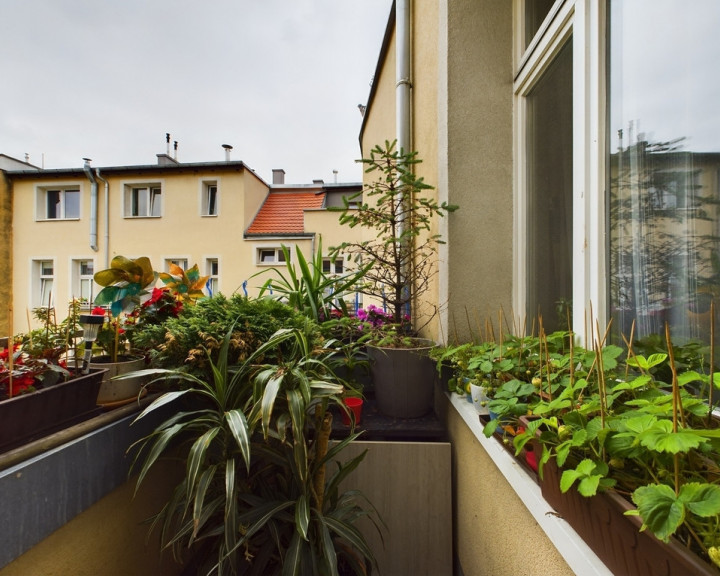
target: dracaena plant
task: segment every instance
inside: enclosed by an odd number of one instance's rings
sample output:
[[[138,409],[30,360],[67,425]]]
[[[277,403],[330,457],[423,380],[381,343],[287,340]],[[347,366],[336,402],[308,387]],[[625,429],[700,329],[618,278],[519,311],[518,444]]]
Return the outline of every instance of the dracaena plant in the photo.
[[[355,492],[339,493],[339,483],[362,462],[364,453],[332,470],[325,470],[358,435],[354,434],[331,448],[328,443],[332,420],[328,405],[340,402],[343,389],[333,378],[314,342],[316,327],[308,321],[305,327],[281,329],[236,368],[227,362],[233,330],[227,332],[216,361],[210,358],[213,377],[211,382],[180,371],[152,370],[148,373],[187,381],[193,385],[189,389],[167,393],[142,412],[138,419],[181,397],[192,397],[191,409],[176,413],[140,442],[135,464],[138,470],[138,487],[161,456],[169,452],[186,460],[186,474],[152,524],[160,528],[162,544],[179,556],[189,548],[195,553],[196,567],[201,574],[338,574],[338,565],[343,563],[357,574],[365,574],[365,560],[373,561],[373,554],[354,522],[364,516],[374,517],[372,508]]]
[[[256,275],[274,274],[262,286],[259,293],[260,297],[271,294],[317,322],[324,322],[338,315],[348,315],[347,300],[372,265],[359,266],[357,270],[342,275],[326,274],[323,270],[323,256],[322,241],[319,239],[316,251],[311,260],[307,260],[297,245],[293,261],[289,248],[282,246],[286,266],[285,270],[274,268],[264,270]]]

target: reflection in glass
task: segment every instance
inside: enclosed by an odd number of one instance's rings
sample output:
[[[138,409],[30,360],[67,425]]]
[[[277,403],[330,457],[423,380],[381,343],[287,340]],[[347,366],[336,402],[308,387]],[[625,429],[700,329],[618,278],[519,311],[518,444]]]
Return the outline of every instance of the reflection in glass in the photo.
[[[527,319],[541,318],[546,332],[567,328],[569,307],[572,294],[572,196],[573,175],[572,72],[572,39],[561,50],[526,98],[527,110],[527,275]]]
[[[615,329],[629,336],[634,321],[635,339],[664,343],[664,325],[668,322],[674,345],[693,341],[710,342],[710,302],[720,303],[720,114],[716,96],[718,77],[712,73],[720,59],[720,43],[703,41],[715,36],[720,17],[720,4],[714,0],[695,0],[691,7],[678,0],[611,0],[609,7],[609,165],[610,305]]]

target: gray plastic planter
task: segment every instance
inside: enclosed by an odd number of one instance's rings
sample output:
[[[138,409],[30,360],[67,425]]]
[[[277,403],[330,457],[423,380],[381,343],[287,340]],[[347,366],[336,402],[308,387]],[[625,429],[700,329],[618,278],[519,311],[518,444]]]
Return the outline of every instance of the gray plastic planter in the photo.
[[[430,340],[425,340],[419,348],[388,348],[371,346],[367,347],[374,384],[376,401],[379,410],[387,416],[399,418],[415,418],[423,416],[432,410],[434,399],[434,384],[436,376],[435,363],[429,358],[428,353],[436,345]]]

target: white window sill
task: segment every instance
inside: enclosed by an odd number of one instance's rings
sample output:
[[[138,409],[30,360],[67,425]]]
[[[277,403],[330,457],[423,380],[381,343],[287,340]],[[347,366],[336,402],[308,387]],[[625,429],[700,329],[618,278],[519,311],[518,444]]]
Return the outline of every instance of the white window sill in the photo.
[[[541,490],[537,483],[531,479],[523,468],[500,444],[495,437],[486,438],[483,433],[483,427],[474,406],[465,399],[456,394],[448,394],[452,405],[468,426],[513,489],[573,571],[577,574],[585,576],[614,576],[611,572],[566,521],[556,515],[553,508],[542,497]]]

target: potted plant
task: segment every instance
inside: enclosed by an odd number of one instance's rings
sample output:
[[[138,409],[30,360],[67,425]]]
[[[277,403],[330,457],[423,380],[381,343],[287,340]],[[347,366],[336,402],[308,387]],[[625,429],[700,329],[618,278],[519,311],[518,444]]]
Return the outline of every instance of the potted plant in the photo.
[[[634,565],[633,573],[654,574],[709,574],[718,573],[707,562],[720,566],[720,532],[717,521],[720,516],[720,452],[718,448],[720,429],[711,414],[709,404],[686,390],[692,382],[708,381],[717,388],[720,379],[688,369],[677,370],[668,331],[666,335],[668,353],[655,353],[647,357],[637,354],[629,342],[621,363],[618,346],[595,343],[594,350],[572,349],[559,364],[574,368],[563,376],[563,384],[552,398],[542,398],[531,409],[536,416],[514,440],[518,453],[528,441],[535,443],[543,494],[612,569],[621,572]],[[669,367],[669,383],[659,379],[655,375],[666,373]],[[605,525],[609,533],[600,532]]]
[[[98,403],[112,407],[131,401],[139,395],[145,381],[142,377],[113,380],[116,376],[140,370],[145,366],[144,356],[131,353],[128,349],[128,340],[125,330],[127,316],[150,295],[149,291],[157,281],[157,277],[148,258],[128,259],[122,256],[115,256],[111,262],[110,268],[97,272],[94,276],[95,282],[103,287],[94,300],[96,306],[90,316],[102,316],[106,319],[101,326],[95,342],[102,353],[92,357],[90,367],[105,367],[107,372],[98,396]],[[91,322],[92,318],[83,317],[86,322]]]
[[[78,322],[79,302],[73,301],[67,318],[58,324],[52,308],[41,308],[33,311],[34,316],[43,322],[43,326],[11,340],[6,347],[0,348],[0,453],[94,416],[99,412],[95,401],[105,370],[94,370],[88,374],[83,374],[82,367],[75,364],[77,342],[81,333]]]
[[[374,512],[356,492],[339,493],[339,483],[359,465],[365,453],[332,469],[325,469],[358,434],[352,434],[331,447],[328,442],[333,420],[329,405],[341,403],[342,386],[332,381],[332,371],[323,363],[324,353],[312,344],[318,337],[317,326],[306,320],[304,328],[282,328],[236,367],[230,367],[230,353],[234,327],[230,328],[222,341],[216,361],[208,354],[212,377],[209,381],[181,371],[155,370],[159,374],[187,382],[191,387],[165,394],[148,407],[138,419],[182,396],[193,396],[192,409],[175,414],[140,443],[135,463],[139,471],[138,486],[164,453],[186,460],[186,473],[171,498],[154,518],[153,526],[161,529],[161,544],[171,549],[181,559],[189,550],[194,574],[338,574],[341,565],[354,574],[367,574],[366,567],[374,562],[373,554],[354,522],[365,516],[374,521]]]
[[[131,401],[141,393],[146,379],[144,375],[116,377],[142,370],[146,363],[145,355],[131,348],[132,341],[131,336],[144,324],[158,325],[171,317],[177,316],[185,303],[193,303],[204,296],[202,290],[208,277],[201,277],[197,265],[186,271],[171,262],[169,272],[155,273],[147,256],[132,260],[118,255],[111,262],[111,268],[95,273],[94,280],[104,287],[95,298],[96,307],[92,314],[106,314],[106,319],[95,341],[104,353],[93,358],[91,365],[108,367],[108,375],[101,388],[98,402],[106,406],[115,406]],[[154,286],[159,278],[167,288],[161,289]],[[109,306],[108,312],[101,306]]]
[[[385,142],[384,146],[376,146],[370,153],[370,157],[362,160],[372,180],[360,192],[344,200],[339,223],[368,230],[369,239],[352,242],[345,242],[335,248],[333,252],[348,254],[358,262],[371,264],[364,275],[360,290],[378,302],[382,302],[389,321],[375,326],[374,335],[368,342],[368,350],[371,360],[376,398],[380,410],[391,416],[411,418],[421,416],[432,409],[434,381],[433,366],[427,354],[435,343],[418,337],[419,332],[435,314],[436,309],[426,310],[416,308],[410,313],[411,303],[427,301],[423,297],[437,271],[437,248],[443,239],[432,231],[434,220],[456,210],[457,206],[436,202],[428,192],[434,188],[414,173],[414,167],[421,162],[417,153],[396,149],[396,142]]]

